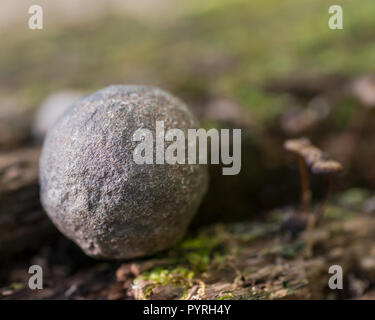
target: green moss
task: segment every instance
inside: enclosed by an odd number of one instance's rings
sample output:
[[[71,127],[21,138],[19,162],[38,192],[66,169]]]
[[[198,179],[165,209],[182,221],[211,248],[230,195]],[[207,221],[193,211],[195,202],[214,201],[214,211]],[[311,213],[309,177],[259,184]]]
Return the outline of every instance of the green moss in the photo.
[[[201,1],[183,0],[181,13],[166,25],[163,20],[150,23],[127,16],[107,16],[95,22],[55,29],[48,28],[42,33],[28,33],[25,38],[23,30],[13,31],[20,34],[3,43],[0,53],[0,81],[6,89],[25,99],[34,106],[47,94],[54,90],[69,87],[91,91],[114,82],[142,82],[161,86],[194,101],[203,102],[216,91],[240,100],[258,117],[266,121],[280,113],[284,106],[282,96],[267,97],[260,88],[270,78],[281,77],[291,73],[324,74],[336,73],[355,74],[368,71],[372,67],[375,56],[375,47],[373,40],[375,5],[373,0],[362,0],[360,5],[350,0],[339,1],[345,11],[344,30],[332,31],[327,26],[328,16],[326,0],[307,0],[302,2],[298,0],[252,0],[215,0],[203,5]],[[349,118],[351,106],[344,106],[336,121],[339,126]]]
[[[253,287],[249,291],[249,296],[245,298],[251,300],[266,300],[270,299],[271,295],[271,293],[264,290]]]
[[[283,288],[288,289],[288,293],[291,294],[292,294],[298,290],[302,288],[307,286],[308,285],[308,281],[307,280],[300,282],[302,281],[300,281],[287,280],[283,282]]]
[[[253,222],[249,223],[243,222],[245,223],[231,225],[227,227],[229,232],[233,235],[234,238],[241,241],[246,243],[251,242],[263,238],[272,234],[279,230],[279,225],[275,223],[259,223]]]
[[[340,207],[332,205],[328,205],[325,209],[324,214],[324,219],[329,220],[347,220],[352,219],[356,217],[356,213],[350,210]]]
[[[343,236],[347,234],[347,232],[343,227],[342,225],[337,225],[333,226],[330,230],[330,234],[332,237]]]
[[[237,95],[240,100],[249,110],[253,116],[255,116],[258,121],[265,123],[273,119],[282,113],[287,105],[287,96],[283,95],[271,95],[267,93],[262,90],[255,88],[250,89],[246,87],[239,89]]]
[[[285,214],[285,210],[279,209],[274,209],[268,214],[268,218],[270,222],[275,223],[279,225],[280,225],[283,220],[283,218]]]
[[[342,207],[347,208],[354,210],[361,210],[363,207],[364,202],[370,198],[371,197],[371,193],[369,190],[357,188],[352,188],[348,190],[347,190],[336,197],[336,201],[335,201],[338,205]]]
[[[182,241],[175,249],[175,252],[177,256],[177,260],[179,264],[186,264],[191,267],[195,271],[200,273],[206,271],[213,258],[217,259],[221,254],[219,251],[221,245],[224,241],[218,235],[213,233],[209,236],[205,234],[200,234],[195,236],[191,236]]]
[[[18,282],[15,282],[11,284],[11,288],[15,290],[19,290],[23,288],[24,286],[23,284]]]
[[[178,246],[178,248],[185,250],[212,250],[222,242],[222,239],[214,235],[210,236],[206,235],[202,235],[192,236],[188,237],[181,242]]]
[[[167,268],[157,267],[152,269],[148,271],[143,272],[141,275],[134,279],[133,284],[135,285],[146,282],[148,284],[142,287],[142,298],[145,299],[149,298],[152,293],[153,289],[160,286],[169,285],[182,288],[184,292],[182,298],[186,298],[188,291],[192,286],[194,282],[195,274],[193,271],[188,268],[179,266],[174,268]]]
[[[225,295],[219,297],[218,300],[232,300],[233,298],[233,294],[231,293],[229,293]]]
[[[206,130],[208,130],[212,128],[218,128],[220,127],[220,123],[215,121],[209,121],[205,120],[200,123],[200,128],[202,128]]]
[[[197,234],[187,237],[172,249],[158,255],[158,258],[167,260],[165,267],[161,266],[153,268],[144,272],[134,280],[134,285],[141,284],[143,296],[146,300],[151,294],[153,289],[159,286],[168,285],[179,287],[184,291],[182,298],[187,297],[189,289],[195,284],[201,283],[201,277],[202,273],[207,271],[212,263],[219,265],[223,253],[218,251],[222,244],[223,240],[215,230],[204,230]]]
[[[336,129],[345,129],[353,118],[355,114],[356,111],[358,111],[358,102],[353,100],[348,100],[337,106],[331,114],[329,121]]]
[[[281,249],[279,252],[279,254],[285,258],[289,258],[289,259],[293,258],[298,255],[305,246],[306,245],[305,241],[301,240],[298,240],[281,248]]]
[[[171,284],[181,286],[191,285],[191,282],[195,275],[195,273],[189,269],[182,267],[178,267],[171,269],[166,269],[158,267],[148,271],[144,272],[141,276],[137,277],[134,281],[135,284],[142,279],[142,280],[151,281],[155,286]]]

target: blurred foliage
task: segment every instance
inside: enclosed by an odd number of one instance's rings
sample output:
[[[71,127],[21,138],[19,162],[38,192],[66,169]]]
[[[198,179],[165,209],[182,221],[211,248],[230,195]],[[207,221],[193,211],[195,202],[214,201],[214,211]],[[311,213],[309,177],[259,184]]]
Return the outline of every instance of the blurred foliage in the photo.
[[[96,21],[62,28],[46,25],[42,32],[14,30],[15,36],[3,41],[0,53],[0,86],[23,99],[28,106],[34,107],[48,94],[55,90],[68,87],[91,91],[112,83],[140,83],[157,85],[173,91],[186,99],[198,102],[218,92],[239,100],[253,109],[253,104],[272,106],[270,113],[277,112],[280,105],[256,90],[246,92],[250,88],[257,88],[267,79],[292,73],[327,74],[333,73],[352,74],[372,71],[375,55],[374,28],[375,4],[373,0],[362,0],[360,4],[352,0],[341,0],[334,3],[344,6],[344,30],[333,31],[328,28],[328,3],[324,0],[251,0],[232,0],[190,1],[184,0],[173,19],[154,19],[146,21],[127,16],[106,16]],[[258,110],[260,117],[266,116]]]

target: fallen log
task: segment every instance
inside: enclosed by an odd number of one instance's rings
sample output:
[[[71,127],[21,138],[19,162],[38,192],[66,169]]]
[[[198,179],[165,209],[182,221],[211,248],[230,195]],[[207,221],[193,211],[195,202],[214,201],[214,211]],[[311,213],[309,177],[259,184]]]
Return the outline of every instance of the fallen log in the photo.
[[[38,175],[38,166],[40,151],[38,147],[30,147],[4,153],[0,153],[0,250],[2,262],[22,253],[23,251],[37,248],[41,241],[54,232],[52,225],[44,213],[40,204],[39,198]]]

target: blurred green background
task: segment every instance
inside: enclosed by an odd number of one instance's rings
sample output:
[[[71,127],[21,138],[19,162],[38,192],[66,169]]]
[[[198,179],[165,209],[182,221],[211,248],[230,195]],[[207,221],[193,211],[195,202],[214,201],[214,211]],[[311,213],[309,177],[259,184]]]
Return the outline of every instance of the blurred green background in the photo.
[[[36,106],[49,94],[62,88],[71,88],[92,91],[113,83],[129,83],[157,85],[169,90],[197,105],[206,103],[212,96],[223,95],[234,99],[253,110],[255,115],[262,117],[280,112],[280,102],[265,97],[261,88],[268,79],[299,73],[314,75],[338,73],[350,75],[373,71],[375,59],[375,2],[371,0],[339,0],[332,2],[324,0],[210,0],[206,1],[188,0],[169,2],[156,0],[148,11],[138,8],[138,14],[127,8],[99,11],[89,20],[84,20],[85,8],[80,9],[74,22],[54,20],[54,15],[49,15],[51,4],[44,11],[44,29],[40,31],[27,29],[27,6],[20,7],[25,17],[1,34],[0,67],[0,87],[2,92],[17,96],[24,105],[31,108]],[[335,31],[328,28],[328,7],[333,4],[342,4],[344,12],[344,29]],[[91,1],[87,6],[95,6],[98,1]],[[164,3],[159,9],[158,2]],[[137,1],[133,1],[133,6],[137,6]]]
[[[39,204],[38,161],[42,139],[35,139],[35,111],[42,105],[49,105],[54,116],[54,108],[72,99],[66,91],[89,93],[112,84],[142,84],[158,86],[182,98],[200,119],[202,127],[242,128],[242,170],[238,176],[223,176],[220,165],[211,165],[209,190],[192,224],[193,231],[205,224],[255,219],[266,221],[272,224],[238,224],[232,230],[214,226],[211,231],[186,238],[177,248],[172,249],[170,258],[161,269],[157,267],[143,275],[143,280],[154,280],[158,286],[167,280],[178,281],[188,279],[188,287],[197,284],[203,269],[219,271],[222,262],[232,263],[232,254],[240,253],[241,278],[258,285],[258,291],[252,290],[243,295],[232,294],[234,298],[264,299],[272,296],[263,288],[268,287],[280,293],[277,297],[292,293],[290,284],[302,285],[301,298],[306,299],[306,274],[315,273],[312,283],[313,298],[332,298],[333,293],[326,290],[328,264],[333,258],[342,263],[353,288],[364,282],[359,293],[345,292],[341,297],[359,297],[368,289],[375,291],[375,273],[372,231],[375,208],[375,39],[375,0],[65,0],[5,0],[0,5],[0,191],[0,243],[9,257],[0,273],[0,283],[6,285],[0,293],[20,290],[20,297],[35,298],[29,291],[22,290],[26,265],[41,261],[49,265],[47,276],[56,287],[50,286],[45,297],[66,299],[77,279],[87,279],[78,284],[92,298],[107,297],[106,287],[115,288],[112,298],[123,298],[125,282],[114,283],[117,265],[96,265],[55,233]],[[317,229],[320,240],[312,265],[289,259],[284,265],[279,261],[302,256],[303,240],[284,244],[280,233],[266,241],[275,231],[275,224],[281,224],[298,212],[300,189],[297,157],[283,149],[285,139],[306,136],[333,159],[340,161],[345,169],[343,173],[334,177],[334,194],[325,211],[327,229]],[[319,208],[327,189],[325,177],[310,174],[314,207]],[[37,3],[43,7],[44,30],[28,29],[28,7]],[[332,30],[328,28],[329,15],[328,10],[331,5],[342,5],[344,18],[344,30]],[[56,93],[63,93],[66,99],[51,100],[44,102]],[[362,257],[373,259],[367,270],[362,263]],[[343,224],[330,227],[329,220],[341,220]],[[343,227],[346,220],[354,219],[351,229]],[[239,271],[231,266],[226,277],[230,277]],[[82,293],[74,289],[69,297],[79,297]],[[265,246],[252,245],[254,239],[259,239]],[[93,290],[97,283],[94,279],[102,281],[103,286]],[[357,212],[372,214],[364,220]],[[239,278],[226,280],[232,286]],[[323,258],[324,271],[317,259]],[[107,276],[97,272],[109,269]],[[219,298],[233,298],[231,293]],[[291,219],[290,229],[297,228]],[[269,268],[273,260],[277,269]],[[133,282],[125,280],[129,289]],[[133,277],[123,271],[126,278]],[[260,271],[254,275],[254,267]]]

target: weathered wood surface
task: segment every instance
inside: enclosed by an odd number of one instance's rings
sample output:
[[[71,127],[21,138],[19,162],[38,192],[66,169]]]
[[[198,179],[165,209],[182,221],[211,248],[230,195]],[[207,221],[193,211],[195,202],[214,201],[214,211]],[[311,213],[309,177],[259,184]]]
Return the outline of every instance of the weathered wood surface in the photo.
[[[38,188],[38,165],[40,150],[38,147],[31,147],[0,153],[0,249],[2,260],[10,259],[14,255],[38,245],[39,241],[52,229],[50,223],[43,212],[40,205]]]
[[[375,281],[375,216],[348,209],[336,207],[335,216],[328,216],[321,226],[311,231],[302,232],[296,239],[289,239],[280,229],[279,222],[274,221],[257,224],[253,222],[228,225],[215,225],[195,231],[178,246],[157,256],[123,263],[93,260],[87,257],[71,242],[58,233],[41,208],[38,189],[38,165],[40,147],[23,147],[0,153],[0,299],[225,299],[261,299],[372,298]],[[345,290],[338,292],[330,291],[327,286],[329,277],[328,268],[335,263],[341,265],[345,271]],[[44,272],[44,289],[32,291],[27,286],[29,275],[27,271],[32,264],[42,265]]]

